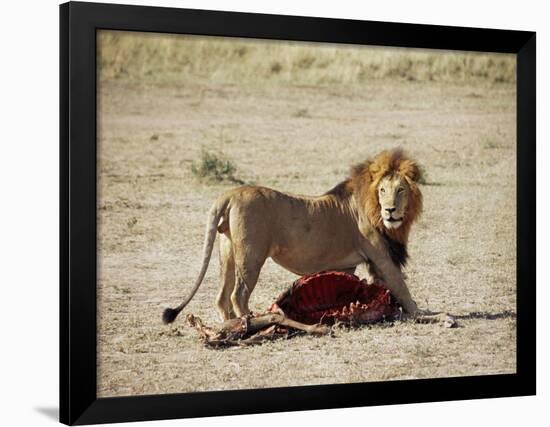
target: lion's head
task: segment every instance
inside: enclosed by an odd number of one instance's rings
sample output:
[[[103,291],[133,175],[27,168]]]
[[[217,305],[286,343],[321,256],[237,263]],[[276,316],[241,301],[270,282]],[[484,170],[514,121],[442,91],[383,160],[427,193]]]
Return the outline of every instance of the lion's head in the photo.
[[[422,195],[417,184],[421,174],[418,165],[412,160],[406,157],[402,150],[397,149],[382,152],[373,159],[360,164],[352,168],[351,181],[354,191],[358,195],[359,211],[364,213],[371,224],[384,234],[402,243],[406,243],[411,226],[422,211]]]

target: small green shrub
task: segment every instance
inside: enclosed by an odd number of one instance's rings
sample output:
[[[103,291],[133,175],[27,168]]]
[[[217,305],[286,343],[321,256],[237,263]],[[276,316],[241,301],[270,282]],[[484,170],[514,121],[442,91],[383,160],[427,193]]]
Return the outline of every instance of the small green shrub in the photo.
[[[206,150],[202,150],[200,159],[192,163],[191,170],[194,175],[202,179],[209,179],[220,182],[222,181],[239,182],[234,176],[237,169],[235,164],[224,156]]]
[[[484,149],[497,149],[502,148],[500,144],[496,142],[492,141],[486,141],[483,146]]]
[[[296,118],[311,118],[311,116],[307,108],[303,108],[296,110],[293,114],[292,112],[292,116]]]

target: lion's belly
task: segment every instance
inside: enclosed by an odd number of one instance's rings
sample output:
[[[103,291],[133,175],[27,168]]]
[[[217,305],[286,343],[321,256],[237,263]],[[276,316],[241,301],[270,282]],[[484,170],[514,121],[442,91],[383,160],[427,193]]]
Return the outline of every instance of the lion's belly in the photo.
[[[298,254],[293,251],[280,249],[270,256],[275,262],[284,268],[298,275],[304,275],[316,273],[321,271],[334,270],[343,270],[353,268],[360,264],[363,260],[359,254],[355,251],[344,254],[332,254],[327,252],[314,254],[309,254],[309,256],[303,256],[303,254]]]

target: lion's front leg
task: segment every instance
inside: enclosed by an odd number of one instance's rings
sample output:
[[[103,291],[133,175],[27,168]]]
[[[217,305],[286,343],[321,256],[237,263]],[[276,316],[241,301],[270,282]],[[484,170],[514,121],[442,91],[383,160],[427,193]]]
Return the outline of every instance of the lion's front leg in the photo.
[[[369,285],[373,284],[379,276],[376,273],[375,269],[371,262],[367,261],[365,261],[364,266],[365,264],[366,276],[366,280]]]
[[[417,310],[417,306],[411,295],[405,282],[403,274],[401,270],[392,260],[383,244],[373,244],[369,242],[365,242],[361,248],[363,257],[373,263],[377,272],[379,272],[388,288],[401,305],[408,316],[415,317]]]

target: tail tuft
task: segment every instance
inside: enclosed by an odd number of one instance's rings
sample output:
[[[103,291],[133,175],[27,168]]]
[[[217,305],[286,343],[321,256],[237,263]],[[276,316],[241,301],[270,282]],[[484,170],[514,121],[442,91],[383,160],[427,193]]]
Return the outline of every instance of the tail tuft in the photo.
[[[162,318],[164,324],[168,324],[173,322],[179,314],[180,310],[176,309],[169,308],[165,309],[163,313]]]

